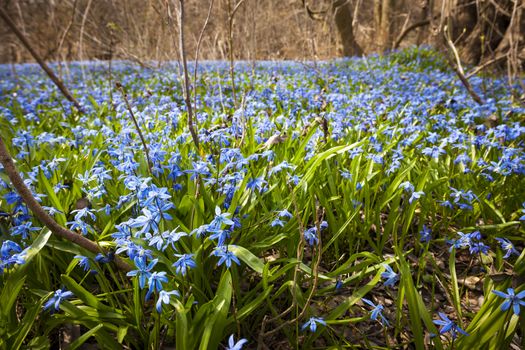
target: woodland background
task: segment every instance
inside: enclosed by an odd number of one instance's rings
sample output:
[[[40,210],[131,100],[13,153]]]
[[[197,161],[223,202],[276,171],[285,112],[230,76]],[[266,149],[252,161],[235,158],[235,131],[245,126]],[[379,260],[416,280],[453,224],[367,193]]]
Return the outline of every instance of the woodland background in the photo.
[[[185,42],[188,58],[193,59],[201,35],[199,59],[277,59],[312,60],[383,52],[401,47],[423,44],[445,49],[444,34],[448,33],[464,63],[486,67],[491,66],[508,70],[514,77],[522,71],[525,54],[525,19],[523,12],[525,0],[275,0],[186,0]],[[149,61],[173,60],[178,58],[177,19],[178,1],[166,0],[4,0],[0,5],[30,41],[34,48],[46,61],[127,59],[144,64]],[[33,61],[31,57],[4,22],[0,20],[0,63]]]

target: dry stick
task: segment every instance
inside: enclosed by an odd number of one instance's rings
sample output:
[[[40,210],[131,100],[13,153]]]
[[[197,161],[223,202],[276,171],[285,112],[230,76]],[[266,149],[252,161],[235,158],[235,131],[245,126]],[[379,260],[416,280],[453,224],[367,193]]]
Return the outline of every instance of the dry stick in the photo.
[[[450,62],[460,80],[468,92],[474,100],[476,102],[481,105],[485,103],[484,102],[477,93],[473,90],[472,86],[468,80],[465,76],[458,53],[452,41],[448,32],[450,29],[450,17],[448,17],[449,24],[445,25],[443,32],[445,41],[449,48],[452,52],[454,56],[456,63]]]
[[[122,85],[118,82],[115,84],[117,88],[121,92],[133,122],[143,146],[147,161],[148,167],[151,176],[152,175],[153,176],[152,168],[151,167],[152,163],[149,156],[149,151],[144,137],[142,133],[139,125],[127,97],[127,94]]]
[[[234,17],[237,11],[245,0],[240,0],[234,7],[232,11],[231,6],[231,0],[228,0],[228,12],[229,17],[228,19],[229,23],[228,30],[228,37],[229,55],[230,71],[230,75],[232,90],[232,96],[235,108],[237,103],[235,90],[236,90],[235,84],[234,57],[233,50],[234,52],[233,45],[233,25]]]
[[[59,42],[57,52],[59,55],[66,37],[70,31],[73,25],[75,17],[76,8],[77,4],[77,0],[75,0],[73,4],[73,11],[70,22],[64,31]]]
[[[211,16],[211,12],[214,4],[214,0],[210,0],[210,4],[208,10],[207,16],[198,38],[196,49],[195,57],[194,72],[194,110],[197,111],[197,75],[198,61],[202,40],[205,30],[207,27]]]
[[[267,332],[263,331],[267,322],[273,322],[280,319],[294,309],[297,305],[296,295],[295,292],[293,294],[293,298],[292,305],[280,314],[268,320],[263,318],[261,329],[258,340],[258,350],[264,346],[263,337],[274,334],[286,326],[299,321],[306,313],[308,305],[312,299],[318,284],[318,270],[321,259],[322,251],[322,244],[319,217],[320,219],[320,209],[318,205],[316,205],[316,217],[315,222],[318,235],[317,258],[313,265],[312,269],[313,281],[311,289],[306,301],[305,306],[296,317],[281,324],[275,328]],[[302,248],[304,245],[304,228],[299,213],[299,211],[295,196],[292,191],[292,199],[297,220],[298,220],[301,237],[301,241],[299,243],[297,251],[297,258],[300,262],[302,259]],[[292,287],[294,291],[297,284],[297,273],[299,269],[299,265],[297,265],[294,272],[293,287]]]
[[[407,34],[416,29],[423,26],[430,24],[430,19],[426,19],[421,21],[413,23],[413,24],[409,26],[403,31],[400,34],[395,41],[393,45],[393,49],[397,49],[400,44]]]
[[[1,137],[0,138],[0,162],[3,166],[5,171],[11,182],[27,206],[33,213],[52,233],[69,241],[91,252],[106,254],[105,250],[101,248],[98,244],[58,224],[40,205],[36,200],[30,190],[25,184],[18,171]],[[132,267],[115,255],[114,262],[118,268],[126,272],[131,270]]]
[[[493,58],[476,67],[470,72],[466,75],[467,80],[468,79],[481,71],[491,65],[507,57],[507,54],[505,54]]]
[[[184,85],[183,90],[184,100],[186,105],[188,117],[187,119],[188,123],[188,127],[190,131],[193,140],[198,152],[200,148],[198,136],[194,127],[194,119],[192,106],[190,98],[190,86],[188,73],[186,53],[184,43],[184,21],[185,17],[184,6],[184,0],[179,0],[180,4],[179,19],[179,44],[180,58],[182,62],[183,66]]]
[[[85,23],[91,6],[92,0],[89,0],[83,14],[80,30],[79,47],[79,58],[81,62],[83,59],[83,42]],[[83,79],[85,79],[84,65],[81,65],[81,70]]]
[[[29,51],[32,56],[46,73],[53,82],[59,89],[66,98],[76,107],[79,112],[83,113],[83,109],[78,102],[72,95],[62,82],[60,78],[58,78],[37,53],[32,47],[26,38],[20,30],[16,26],[4,9],[0,7],[0,16],[5,22],[22,43],[25,48]]]

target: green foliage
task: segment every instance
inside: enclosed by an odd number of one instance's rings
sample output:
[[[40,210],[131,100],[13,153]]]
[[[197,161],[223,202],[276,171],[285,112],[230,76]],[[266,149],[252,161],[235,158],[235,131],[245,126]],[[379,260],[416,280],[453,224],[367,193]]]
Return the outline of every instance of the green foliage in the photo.
[[[0,188],[0,210],[10,215],[0,218],[1,241],[12,240],[24,247],[25,264],[3,264],[0,279],[0,349],[43,349],[56,347],[63,329],[78,326],[82,334],[69,345],[72,350],[93,342],[106,349],[136,348],[223,349],[231,336],[248,339],[251,347],[263,340],[271,347],[283,341],[293,348],[347,347],[464,349],[508,347],[517,335],[523,341],[524,323],[521,316],[500,309],[504,301],[491,290],[524,289],[525,254],[507,256],[495,238],[507,238],[522,250],[523,227],[521,213],[524,194],[522,111],[507,101],[473,109],[438,54],[423,47],[380,57],[321,64],[315,67],[286,64],[239,70],[237,86],[244,105],[233,106],[226,70],[211,65],[199,72],[197,108],[202,149],[199,155],[187,134],[178,79],[172,66],[158,72],[121,66],[112,74],[124,81],[150,149],[155,174],[150,174],[142,145],[136,135],[123,102],[115,92],[111,101],[106,98],[107,83],[104,69],[90,65],[90,79],[76,90],[88,112],[85,116],[70,111],[28,70],[19,85],[5,83],[5,95],[20,94],[26,98],[1,100],[0,132],[35,194],[43,194],[42,205],[56,209],[55,221],[70,227],[83,203],[93,210],[82,220],[89,225],[86,236],[139,269],[137,256],[152,266],[150,272],[165,272],[166,279],[158,290],[147,277],[142,287],[140,273],[130,277],[111,264],[111,255],[98,257],[75,245],[55,238],[46,228],[29,232],[27,239],[13,233],[16,202],[9,202],[11,187]],[[142,232],[136,221],[148,207],[149,191],[164,189],[169,207],[153,226]],[[212,235],[229,227],[225,225],[194,233],[217,219],[217,211],[240,226],[226,232],[224,252]],[[453,336],[434,323],[442,312],[470,335]],[[486,113],[495,113],[502,127],[487,130],[474,123]],[[184,254],[191,254],[195,265],[182,272],[175,263]],[[459,233],[472,234],[478,230],[481,235],[463,246],[457,242]],[[174,243],[154,243],[167,232],[180,234]],[[130,231],[125,243],[115,238],[125,223]],[[313,333],[307,324],[312,316],[324,320]],[[208,174],[194,175],[199,162],[205,163]],[[56,291],[73,293],[55,305]],[[239,260],[219,263],[222,254],[230,253]],[[31,105],[26,97],[38,94],[43,102]],[[398,277],[390,284],[385,281],[390,267]],[[444,150],[436,157],[425,153],[434,146]],[[481,281],[472,287],[466,281],[474,276]],[[284,136],[272,145],[266,141],[276,135]],[[488,247],[486,252],[473,249],[481,242]],[[131,259],[130,246],[142,247]],[[374,309],[361,299],[365,298],[381,308]],[[470,158],[470,162],[456,162],[459,156]],[[48,162],[62,158],[52,170]],[[469,304],[474,294],[481,305]],[[26,220],[39,227],[38,220],[30,217]],[[276,171],[285,162],[290,167]],[[254,179],[262,179],[260,190]],[[134,190],[130,182],[141,182]]]

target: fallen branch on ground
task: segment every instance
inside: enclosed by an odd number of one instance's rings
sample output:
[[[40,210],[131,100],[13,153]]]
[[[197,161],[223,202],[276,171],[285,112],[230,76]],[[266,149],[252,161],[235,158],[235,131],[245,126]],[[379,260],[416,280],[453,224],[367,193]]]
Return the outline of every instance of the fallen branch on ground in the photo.
[[[6,173],[16,190],[22,198],[24,202],[38,220],[48,228],[52,233],[69,241],[93,253],[101,253],[107,256],[107,252],[95,242],[60,225],[44,210],[34,197],[30,189],[26,186],[15,165],[1,137],[0,138],[0,162],[3,166]],[[116,255],[113,261],[119,269],[126,272],[131,271],[132,267]]]

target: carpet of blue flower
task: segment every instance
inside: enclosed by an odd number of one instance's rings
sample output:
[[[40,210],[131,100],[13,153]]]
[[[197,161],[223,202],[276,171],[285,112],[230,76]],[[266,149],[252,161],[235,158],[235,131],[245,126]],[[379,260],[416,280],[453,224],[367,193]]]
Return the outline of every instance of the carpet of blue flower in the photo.
[[[79,325],[81,335],[72,344],[98,343],[100,348],[267,349],[346,347],[358,344],[366,348],[453,348],[496,347],[524,342],[522,313],[525,300],[523,237],[525,217],[525,108],[511,102],[505,79],[472,77],[470,82],[487,103],[477,105],[437,53],[427,49],[413,49],[379,57],[318,63],[271,62],[237,63],[235,75],[236,95],[232,94],[228,66],[222,62],[200,64],[195,84],[196,126],[201,147],[196,147],[189,132],[178,66],[170,63],[157,69],[141,68],[122,62],[113,64],[111,73],[104,62],[55,66],[86,111],[80,115],[45,78],[36,65],[0,66],[0,134],[32,194],[58,223],[94,241],[109,253],[96,255],[56,237],[35,218],[0,167],[1,293],[0,344],[7,348],[50,348],[61,342],[66,325]],[[113,86],[118,80],[124,87],[146,143],[141,142],[122,94]],[[119,271],[113,263],[116,255],[133,266],[129,272]]]

